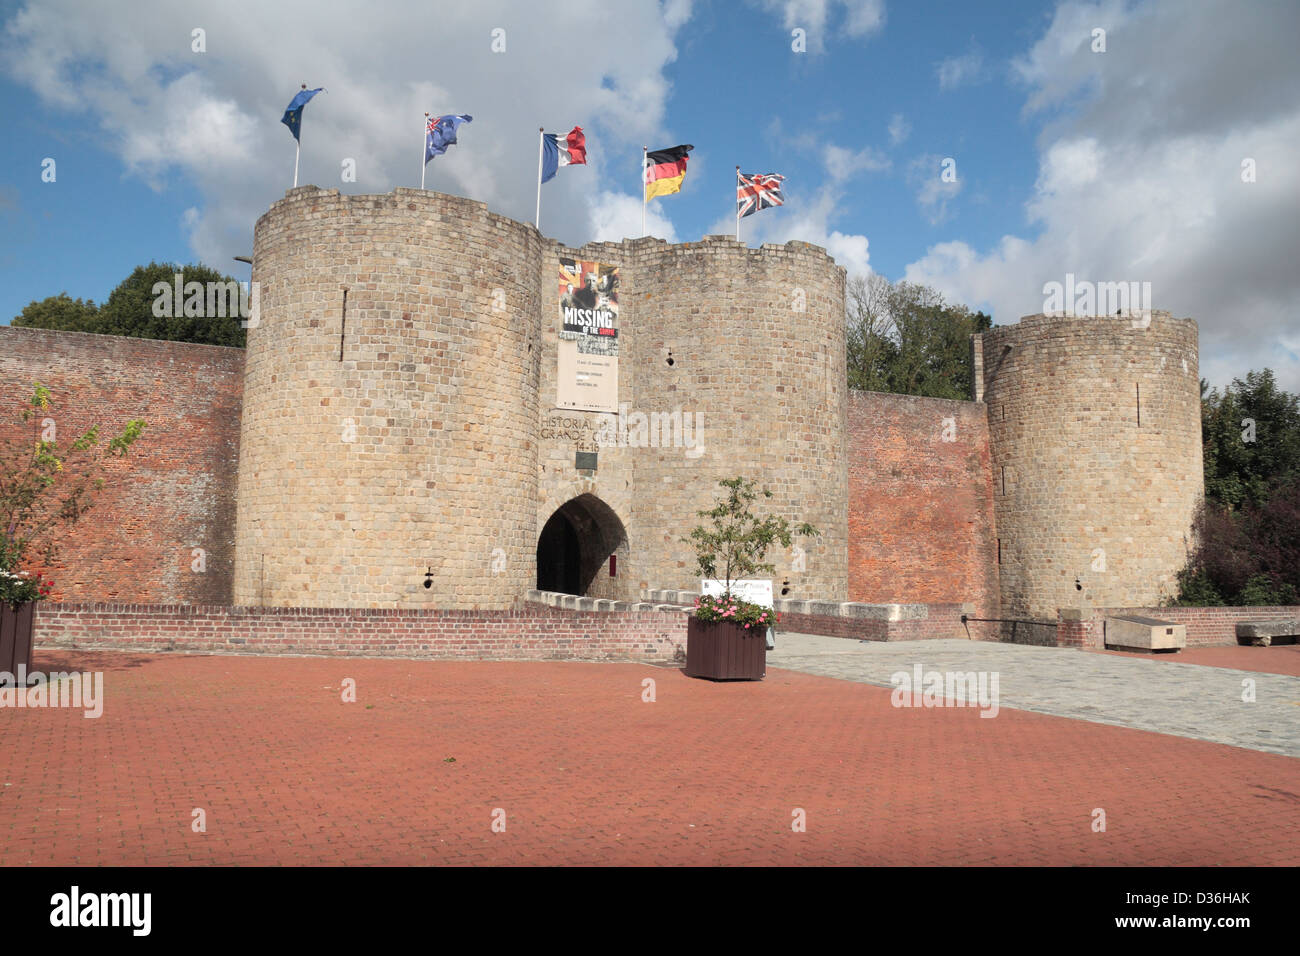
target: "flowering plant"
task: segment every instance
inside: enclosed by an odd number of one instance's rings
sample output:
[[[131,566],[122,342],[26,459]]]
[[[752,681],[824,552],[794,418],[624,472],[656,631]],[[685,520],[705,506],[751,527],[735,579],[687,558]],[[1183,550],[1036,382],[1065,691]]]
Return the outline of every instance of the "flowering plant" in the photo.
[[[47,598],[53,587],[52,582],[42,576],[38,571],[35,575],[27,571],[13,572],[0,569],[0,602],[16,607],[22,604]]]
[[[711,623],[724,621],[740,624],[746,629],[754,629],[765,632],[779,617],[773,609],[725,595],[721,596],[706,595],[696,600],[694,614],[696,618],[702,622]]]

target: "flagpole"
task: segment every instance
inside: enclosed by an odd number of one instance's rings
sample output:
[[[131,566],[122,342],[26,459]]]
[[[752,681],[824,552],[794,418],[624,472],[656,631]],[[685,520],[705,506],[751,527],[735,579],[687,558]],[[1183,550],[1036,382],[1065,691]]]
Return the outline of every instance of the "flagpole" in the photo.
[[[648,201],[646,197],[646,189],[645,174],[648,157],[648,146],[643,146],[643,157],[641,181],[641,186],[643,194],[642,233],[642,239],[646,234],[646,206]]]
[[[299,115],[299,125],[298,134],[295,138],[296,143],[294,181],[293,185],[295,189],[298,184],[300,149],[301,123],[302,109],[300,106]],[[307,90],[306,84],[302,82],[301,89]]]
[[[538,177],[537,182],[537,197],[535,219],[535,226],[540,232],[540,201],[542,178],[543,146],[544,132],[544,127],[539,127]]]
[[[736,212],[736,240],[740,241],[740,212],[739,191],[741,179],[739,164],[736,167],[736,183],[737,189]]]
[[[422,154],[421,183],[420,187],[423,191],[425,187],[425,172],[427,165],[427,141],[428,133],[427,129],[429,113],[425,111],[426,125],[422,139]]]

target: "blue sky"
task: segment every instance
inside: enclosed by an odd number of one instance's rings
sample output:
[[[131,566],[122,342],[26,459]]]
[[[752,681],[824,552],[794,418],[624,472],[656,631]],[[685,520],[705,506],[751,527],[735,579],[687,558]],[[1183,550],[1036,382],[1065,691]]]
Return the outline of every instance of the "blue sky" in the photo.
[[[199,261],[247,278],[231,256],[251,251],[253,221],[291,183],[294,141],[278,117],[301,81],[328,88],[306,108],[301,182],[368,194],[416,184],[422,110],[474,114],[453,151],[428,165],[428,187],[486,201],[493,210],[527,221],[533,217],[537,125],[559,133],[578,123],[588,132],[591,166],[565,169],[543,189],[542,231],[572,244],[640,233],[639,148],[695,144],[683,193],[651,202],[651,234],[681,242],[732,229],[734,166],[786,175],[787,207],[745,219],[742,233],[749,242],[800,239],[824,245],[851,271],[924,281],[1004,324],[1042,309],[1042,285],[1072,272],[1083,279],[1152,281],[1156,306],[1198,319],[1202,328],[1202,373],[1219,382],[1269,363],[1292,388],[1300,387],[1300,287],[1294,274],[1293,214],[1300,196],[1296,173],[1284,170],[1300,143],[1299,75],[1283,38],[1296,36],[1298,5],[1279,2],[901,3],[884,0],[678,0],[633,2],[285,4],[137,2],[128,21],[107,5],[4,0],[0,84],[7,134],[0,146],[0,314],[7,321],[31,300],[62,291],[100,301],[135,265],[152,260]],[[1259,159],[1260,181],[1244,187],[1235,167],[1245,155]],[[954,158],[959,182],[941,184],[939,163]],[[339,181],[344,158],[356,161],[357,183]],[[45,156],[57,162],[57,182],[40,181]],[[1105,52],[1089,49],[1097,27],[1108,31]],[[205,29],[206,52],[191,50],[192,29]],[[806,31],[807,52],[791,50],[795,27]],[[492,52],[492,29],[505,30],[506,51]]]

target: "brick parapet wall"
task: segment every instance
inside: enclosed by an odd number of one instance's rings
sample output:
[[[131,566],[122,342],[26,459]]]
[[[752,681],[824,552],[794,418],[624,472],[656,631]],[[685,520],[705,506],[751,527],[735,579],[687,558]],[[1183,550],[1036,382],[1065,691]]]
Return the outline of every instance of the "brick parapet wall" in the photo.
[[[1095,608],[1089,613],[1063,608],[1058,626],[1058,644],[1062,646],[1079,646],[1099,649],[1103,646],[1105,618],[1119,616],[1136,616],[1152,618],[1186,626],[1187,647],[1237,644],[1236,623],[1246,621],[1259,621],[1283,618],[1300,618],[1300,606],[1156,607]]]
[[[659,611],[587,612],[561,610],[531,601],[520,601],[515,609],[486,611],[240,607],[183,605],[43,604],[37,608],[34,637],[37,649],[111,649],[153,653],[170,651],[250,654],[390,657],[440,659],[557,660],[625,660],[670,661],[685,655],[686,616]]]

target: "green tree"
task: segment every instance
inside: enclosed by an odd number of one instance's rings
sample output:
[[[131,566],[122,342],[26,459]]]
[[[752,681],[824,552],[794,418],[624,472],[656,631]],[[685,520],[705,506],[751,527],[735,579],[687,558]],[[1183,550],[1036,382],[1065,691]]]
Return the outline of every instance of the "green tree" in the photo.
[[[967,307],[948,305],[941,294],[930,287],[908,282],[891,283],[878,274],[850,279],[846,288],[847,304],[846,341],[849,384],[851,388],[954,399],[970,399],[974,375],[970,355],[970,334],[987,330],[992,324],[991,317],[981,312],[972,313]]]
[[[12,326],[71,331],[93,331],[98,317],[98,308],[92,300],[73,299],[64,292],[29,304],[11,322]]]
[[[139,266],[112,290],[103,305],[98,307],[90,300],[74,300],[63,294],[30,304],[13,320],[12,325],[236,347],[244,347],[246,336],[238,309],[239,294],[236,280],[205,266],[150,262],[148,266]],[[195,299],[183,290],[187,283],[201,283],[205,292]],[[175,277],[179,274],[182,282],[180,301],[174,303]],[[210,287],[221,296],[209,299],[206,290]]]
[[[1232,510],[1248,504],[1262,507],[1276,489],[1300,479],[1300,397],[1279,389],[1272,370],[1249,371],[1244,379],[1237,378],[1221,393],[1202,383],[1202,427],[1207,498]]]
[[[767,552],[776,541],[789,548],[795,535],[816,536],[820,533],[807,522],[792,526],[785,518],[770,515],[760,520],[753,513],[753,506],[760,494],[755,481],[738,477],[719,481],[719,485],[727,491],[726,495],[713,509],[698,511],[698,517],[710,519],[708,524],[697,526],[684,541],[695,545],[697,572],[704,578],[720,580],[724,586],[724,596],[730,598],[730,584],[760,572],[773,572],[774,566],[763,561]],[[764,489],[760,492],[766,498],[772,497],[771,491]]]
[[[187,296],[183,294],[181,303],[170,302],[174,294],[161,292],[162,285],[174,291],[175,275],[181,275],[182,291],[187,283],[213,284],[228,292],[234,279],[202,265],[179,265],[152,262],[147,266],[139,266],[113,290],[100,309],[99,331],[104,334],[238,347],[244,347],[246,335],[238,315],[227,305],[224,316],[209,308],[205,297],[201,308],[189,311],[202,311],[201,315],[185,315]],[[172,315],[157,315],[160,294],[165,296]]]

